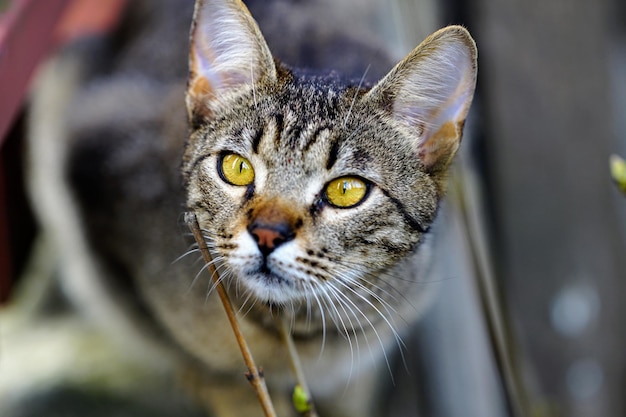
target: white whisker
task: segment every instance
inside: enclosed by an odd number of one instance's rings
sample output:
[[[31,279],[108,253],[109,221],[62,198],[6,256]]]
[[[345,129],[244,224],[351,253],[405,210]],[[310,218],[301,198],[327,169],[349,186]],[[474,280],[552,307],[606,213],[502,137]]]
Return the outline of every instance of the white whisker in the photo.
[[[400,352],[401,358],[405,361],[403,350],[407,347],[389,319],[384,313],[362,294],[358,293],[355,289],[351,287],[350,283],[345,282],[339,278],[336,282],[359,298],[375,311],[380,318],[387,324],[393,335]],[[384,357],[391,375],[392,381],[394,380],[389,360],[386,353],[381,337],[373,324],[366,314],[359,309],[358,310],[371,327],[379,341],[383,350]],[[346,294],[341,293],[349,302],[354,303]]]
[[[186,257],[190,255],[195,253],[199,253],[200,251],[197,247],[197,245],[192,245],[192,248],[191,248],[181,255],[171,262],[171,265],[173,265],[179,262]]]
[[[354,106],[357,97],[367,73],[369,71],[370,65],[368,65],[361,78],[351,103],[350,107],[346,116],[343,123],[342,127],[344,130],[346,126]]]
[[[355,345],[357,356],[357,363],[360,362],[360,348],[358,340],[358,335],[354,324],[346,308],[346,306],[351,314],[355,319],[361,331],[366,338],[365,333],[363,328],[358,318],[356,313],[350,305],[343,298],[343,294],[338,293],[335,287],[329,284],[328,288],[330,291],[330,295],[339,303],[341,308],[344,312],[349,324],[355,339]],[[350,342],[351,356],[351,361],[348,379],[348,381],[351,379],[355,363],[354,358],[354,353],[352,349],[352,345]],[[346,387],[347,390],[347,384]]]
[[[209,265],[205,263],[194,277],[188,288],[184,294],[186,296],[190,294],[195,284],[199,277],[205,270],[209,268]]]
[[[221,283],[227,286],[230,281],[232,274],[223,264],[219,264],[211,276],[209,281],[210,285],[207,291],[205,298],[205,303],[208,302],[209,297],[218,286]],[[225,269],[225,273],[220,271],[222,268]],[[217,274],[217,279],[214,278]]]
[[[244,291],[245,298],[240,307],[238,312],[240,313],[242,317],[243,317],[247,316],[257,303],[258,299],[255,297],[253,292],[249,290]],[[252,298],[253,301],[245,312],[243,312],[243,311],[247,304]]]
[[[258,109],[257,99],[256,96],[256,92],[254,74],[254,68],[252,60],[253,60],[253,56],[251,56],[250,59],[250,74],[252,86],[253,98],[255,109]]]
[[[326,319],[324,309],[317,294],[317,293],[314,288],[310,288],[313,290],[311,292],[318,306],[320,312],[322,327],[322,341],[319,355],[318,360],[320,359],[323,353],[326,341],[326,331],[327,333],[326,324]]]

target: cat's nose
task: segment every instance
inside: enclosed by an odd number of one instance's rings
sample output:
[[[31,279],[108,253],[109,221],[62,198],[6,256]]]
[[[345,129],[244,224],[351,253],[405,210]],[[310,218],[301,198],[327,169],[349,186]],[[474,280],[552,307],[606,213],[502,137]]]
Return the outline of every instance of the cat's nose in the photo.
[[[281,245],[293,239],[295,234],[289,225],[285,223],[281,223],[265,224],[261,222],[255,221],[248,227],[248,231],[256,242],[263,256],[266,257],[275,249]]]

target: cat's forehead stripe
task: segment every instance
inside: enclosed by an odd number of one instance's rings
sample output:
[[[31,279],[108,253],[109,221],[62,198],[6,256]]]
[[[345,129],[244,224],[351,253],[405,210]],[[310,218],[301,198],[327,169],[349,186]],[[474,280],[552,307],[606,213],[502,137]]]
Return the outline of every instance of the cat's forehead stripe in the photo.
[[[312,145],[316,143],[323,137],[324,133],[331,131],[332,127],[325,124],[321,124],[316,126],[312,126],[312,129],[310,134],[303,138],[305,141],[303,148],[303,152],[308,152],[312,146]]]
[[[306,129],[306,121],[301,119],[295,112],[291,111],[286,111],[285,123],[281,138],[284,142],[281,146],[286,146],[294,150],[302,147],[299,146],[303,131]]]
[[[260,126],[256,131],[254,134],[252,141],[252,150],[254,154],[258,153],[258,150],[260,142],[264,134],[264,130],[262,126]]]
[[[278,149],[280,145],[280,140],[283,133],[284,128],[285,124],[285,119],[282,113],[275,113],[273,116],[274,129],[273,142],[276,149]]]
[[[331,144],[327,158],[326,167],[327,170],[330,170],[334,165],[337,160],[338,156],[339,148],[339,141],[337,137],[335,137]]]

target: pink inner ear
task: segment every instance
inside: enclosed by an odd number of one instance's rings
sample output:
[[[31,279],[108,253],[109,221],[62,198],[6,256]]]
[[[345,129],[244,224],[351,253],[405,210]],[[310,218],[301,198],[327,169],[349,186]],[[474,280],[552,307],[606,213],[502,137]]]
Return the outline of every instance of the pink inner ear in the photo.
[[[210,82],[204,77],[199,76],[193,78],[190,82],[188,90],[189,95],[196,99],[201,99],[205,98],[208,99],[214,96],[214,90],[213,90]]]
[[[201,117],[210,116],[208,101],[212,99],[215,95],[214,89],[210,81],[204,76],[205,72],[203,68],[203,59],[201,55],[197,53],[197,45],[193,44],[191,48],[190,57],[190,61],[189,82],[187,90],[187,103],[189,116]]]
[[[441,125],[438,130],[429,135],[419,146],[419,156],[426,169],[437,171],[444,169],[448,166],[458,149],[463,126],[463,122],[457,122],[449,121]]]
[[[211,71],[211,61],[215,61],[214,53],[201,37],[197,38],[194,36],[190,53],[191,62],[190,63],[190,88],[197,81],[200,83],[199,88],[206,89],[206,95],[211,94],[221,87],[222,81],[214,71]],[[203,93],[198,90],[199,95]]]
[[[437,125],[446,123],[448,121],[453,121],[458,122],[465,119],[473,94],[468,93],[467,81],[461,80],[457,89],[452,93],[446,103],[443,105],[434,119],[434,124]]]

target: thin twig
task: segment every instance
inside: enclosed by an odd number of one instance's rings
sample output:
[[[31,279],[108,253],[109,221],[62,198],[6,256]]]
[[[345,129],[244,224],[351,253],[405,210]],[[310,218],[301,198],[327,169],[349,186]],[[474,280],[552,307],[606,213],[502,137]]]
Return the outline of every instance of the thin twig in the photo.
[[[215,283],[215,287],[217,290],[241,351],[244,360],[248,368],[247,378],[255,390],[259,401],[266,417],[276,417],[276,413],[273,406],[262,372],[256,366],[249,348],[238,324],[235,312],[229,297],[222,283],[219,279],[217,272],[212,262],[212,259],[204,238],[200,230],[195,214],[191,213],[186,213],[185,220],[193,235],[197,243],[204,260],[207,265]]]
[[[304,407],[299,407],[294,397],[294,404],[296,407],[298,412],[304,417],[318,417],[318,416],[313,403],[311,393],[308,387],[300,359],[295,346],[289,327],[285,318],[283,317],[279,317],[276,319],[279,330],[281,336],[289,354],[290,364],[298,385],[296,388],[296,393],[299,391],[303,393],[305,405]]]
[[[514,348],[515,344],[509,329],[507,312],[497,291],[495,275],[491,267],[493,263],[489,257],[488,245],[484,238],[476,197],[477,189],[469,190],[473,185],[470,169],[462,173],[457,172],[458,181],[454,190],[462,203],[461,220],[465,233],[469,240],[469,250],[475,273],[475,282],[477,286],[481,304],[480,306],[486,323],[498,370],[503,386],[510,413],[514,417],[521,417],[530,415],[530,404],[528,394],[523,379],[518,357]]]

